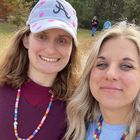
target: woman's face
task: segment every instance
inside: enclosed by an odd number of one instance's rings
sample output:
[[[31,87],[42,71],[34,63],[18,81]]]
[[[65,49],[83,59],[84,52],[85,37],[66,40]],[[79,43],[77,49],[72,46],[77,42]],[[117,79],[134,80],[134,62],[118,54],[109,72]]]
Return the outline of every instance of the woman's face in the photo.
[[[140,61],[139,56],[136,45],[131,41],[123,37],[119,37],[117,38],[113,38],[108,40],[104,43],[103,44],[100,52],[97,58],[95,67],[92,69],[90,77],[90,88],[91,92],[94,97],[99,103],[100,107],[103,108],[112,109],[131,108],[132,103],[136,97],[140,89]]]
[[[28,50],[29,62],[29,76],[38,78],[40,76],[44,78],[52,77],[55,78],[58,72],[59,72],[66,67],[65,66],[68,64],[71,54],[72,50],[72,39],[71,35],[64,31],[60,29],[50,29],[43,32],[33,34],[33,33],[30,34],[28,38],[24,39],[24,41],[23,41],[25,46]]]

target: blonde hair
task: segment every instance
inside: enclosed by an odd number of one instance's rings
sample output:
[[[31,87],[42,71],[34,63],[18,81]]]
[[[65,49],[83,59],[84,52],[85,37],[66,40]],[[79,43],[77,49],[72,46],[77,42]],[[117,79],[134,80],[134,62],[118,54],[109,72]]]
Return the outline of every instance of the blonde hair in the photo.
[[[28,55],[28,50],[24,47],[23,43],[23,39],[26,35],[28,37],[30,33],[29,27],[27,26],[25,27],[24,27],[16,33],[14,37],[10,47],[3,53],[5,53],[5,57],[0,61],[0,85],[2,86],[6,84],[8,84],[15,88],[17,88],[21,86],[25,81],[29,80],[28,75],[29,60]],[[65,68],[61,71],[58,74],[52,86],[53,91],[55,95],[59,98],[64,100],[68,98],[72,94],[72,90],[74,89],[77,82],[80,70],[80,62],[79,57],[77,51],[77,47],[75,47],[74,42],[73,40],[73,47],[71,56],[69,61]]]
[[[101,35],[95,44],[89,56],[79,84],[75,91],[73,95],[70,99],[67,107],[68,123],[68,130],[65,136],[65,140],[85,140],[86,132],[88,124],[93,121],[97,121],[96,119],[100,112],[99,104],[98,103],[92,95],[90,91],[89,84],[89,79],[92,68],[93,67],[95,66],[95,61],[99,53],[103,43],[108,40],[115,37],[120,37],[122,36],[130,40],[136,44],[138,51],[140,55],[140,29],[137,27],[132,26],[128,25],[127,27],[122,27],[119,25],[115,25],[115,26],[108,30],[101,33]],[[130,120],[128,123],[130,131],[127,140],[134,140],[136,136],[140,131],[140,92],[134,102],[132,112],[128,115],[130,115]]]

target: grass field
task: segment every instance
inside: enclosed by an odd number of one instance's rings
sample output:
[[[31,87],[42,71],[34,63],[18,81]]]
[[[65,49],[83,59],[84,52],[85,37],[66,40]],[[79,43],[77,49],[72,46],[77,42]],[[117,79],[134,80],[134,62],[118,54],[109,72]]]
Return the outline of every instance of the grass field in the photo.
[[[80,29],[78,29],[78,40],[79,44],[78,45],[78,49],[81,55],[83,56],[87,56],[90,51],[90,48],[93,41],[94,43],[94,37],[91,37],[91,35],[90,30]],[[0,23],[0,45],[1,51],[3,47],[8,47],[10,43],[12,37],[17,29],[17,27],[13,25],[5,23]],[[85,59],[87,58],[83,57],[83,61],[87,60]]]
[[[0,48],[2,49],[4,47],[8,47],[10,43],[11,39],[14,34],[16,30],[16,26],[6,23],[0,23]]]

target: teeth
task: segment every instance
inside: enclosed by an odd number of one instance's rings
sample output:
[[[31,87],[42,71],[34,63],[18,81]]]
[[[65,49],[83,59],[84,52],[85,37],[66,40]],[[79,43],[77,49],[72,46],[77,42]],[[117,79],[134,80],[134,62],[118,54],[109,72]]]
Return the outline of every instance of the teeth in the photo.
[[[47,62],[55,62],[59,59],[50,58],[48,58],[41,56],[40,56],[41,59]]]

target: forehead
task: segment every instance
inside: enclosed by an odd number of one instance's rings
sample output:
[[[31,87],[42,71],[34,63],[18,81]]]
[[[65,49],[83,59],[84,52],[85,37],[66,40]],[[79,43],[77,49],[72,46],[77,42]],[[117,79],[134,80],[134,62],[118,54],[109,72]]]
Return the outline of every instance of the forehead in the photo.
[[[62,29],[52,28],[53,29],[48,29],[41,32],[39,33],[45,33],[56,32],[57,33],[70,35],[68,32]]]
[[[52,33],[54,35],[65,35],[71,37],[71,35],[69,33],[62,29],[52,28],[54,29],[48,29],[40,32],[38,33],[47,34],[51,34]]]
[[[131,40],[124,37],[115,37],[107,40],[103,43],[99,52],[99,55],[114,56],[114,57],[117,56],[115,57],[123,56],[125,57],[130,56],[134,56],[138,57],[139,55],[139,53],[137,45]]]

